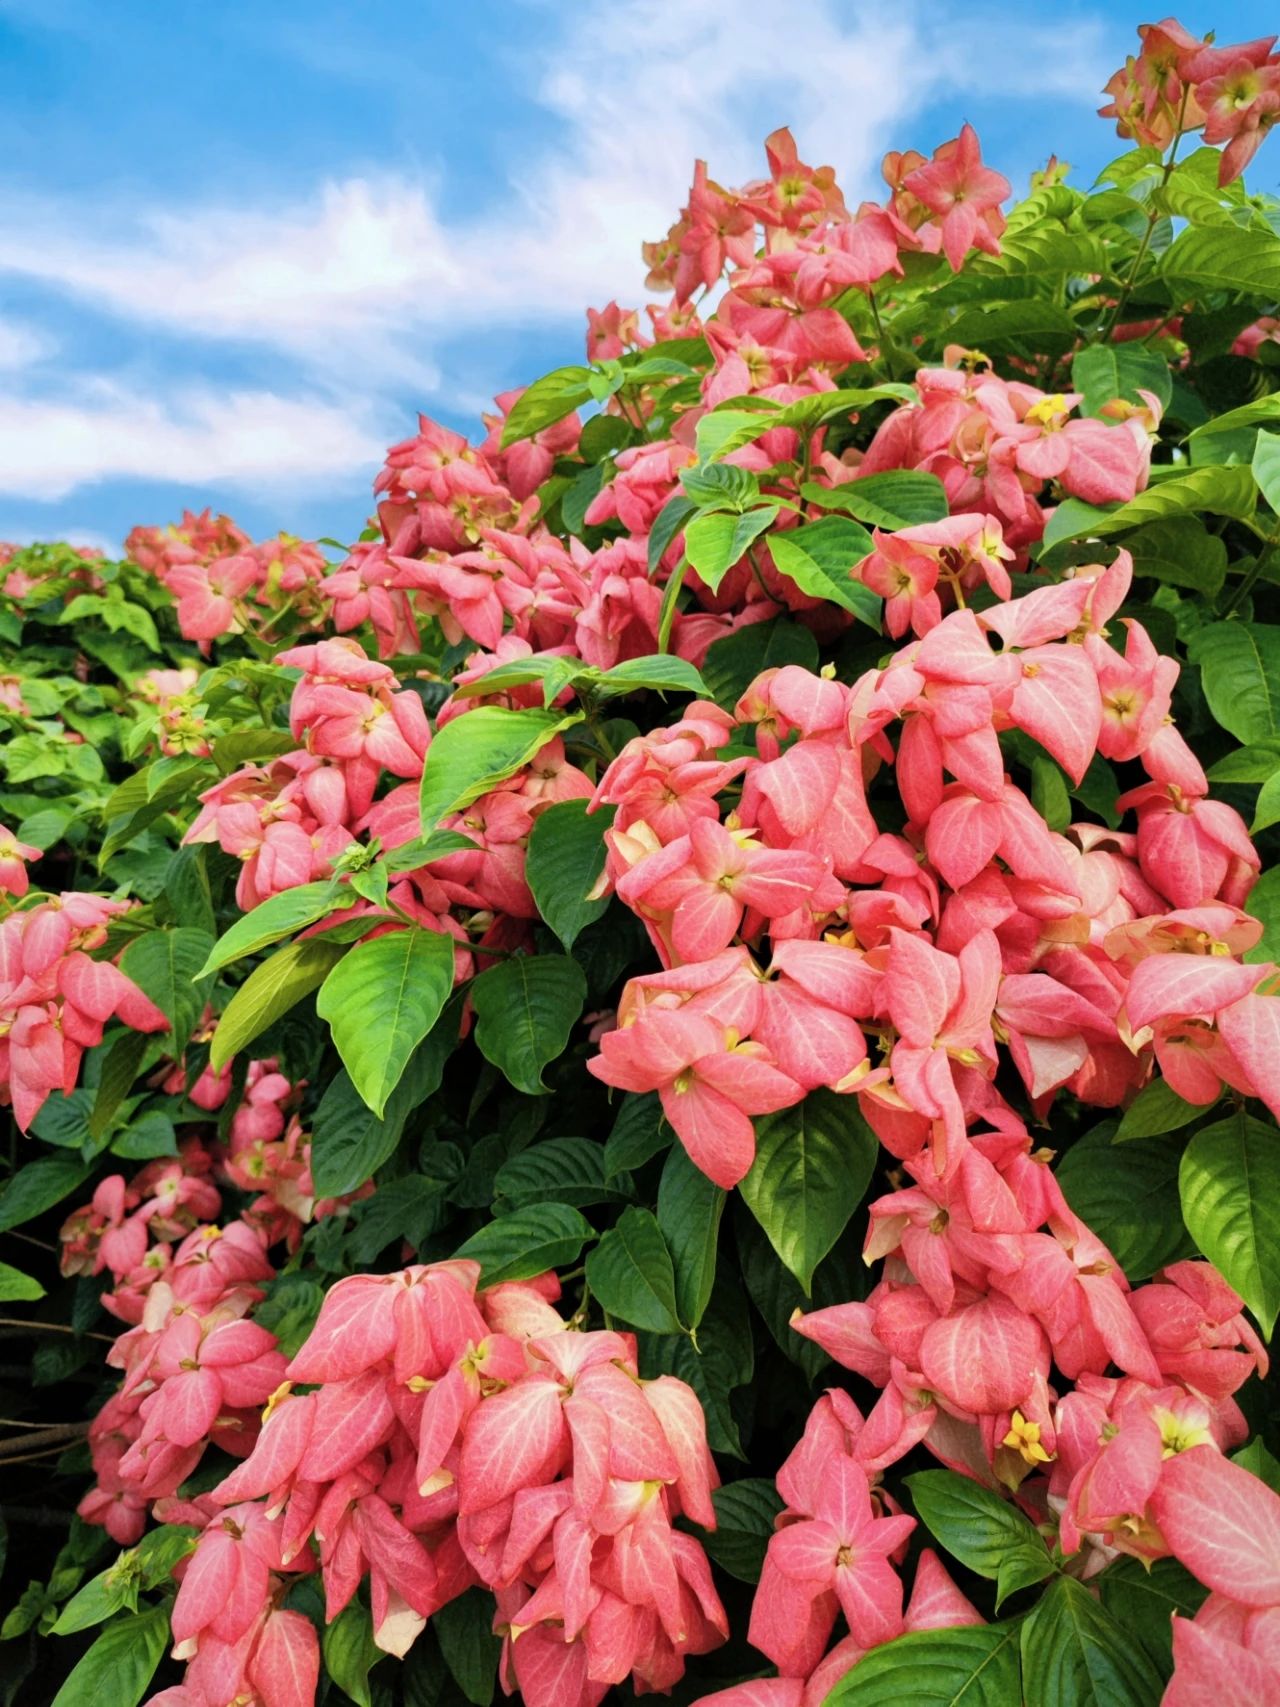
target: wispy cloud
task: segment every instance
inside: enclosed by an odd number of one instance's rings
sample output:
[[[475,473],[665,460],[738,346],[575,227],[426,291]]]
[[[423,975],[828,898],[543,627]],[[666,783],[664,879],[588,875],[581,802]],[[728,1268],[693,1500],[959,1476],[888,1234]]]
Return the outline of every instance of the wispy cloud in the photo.
[[[267,392],[179,392],[162,401],[101,381],[85,380],[64,400],[0,394],[0,493],[39,499],[57,499],[85,484],[112,478],[166,479],[197,487],[253,484],[266,489],[349,478],[353,469],[374,463],[382,448],[382,436],[361,423],[350,410],[323,401],[286,398]]]
[[[834,163],[851,198],[875,191],[875,164],[885,146],[911,140],[905,122],[943,88],[987,86],[974,50],[938,45],[936,28],[945,7],[907,3],[892,15],[827,0],[687,0],[681,6],[622,0],[588,27],[573,6],[560,35],[528,70],[535,97],[553,121],[553,136],[536,156],[516,163],[481,211],[446,216],[432,183],[399,175],[339,177],[300,197],[242,196],[211,206],[129,209],[0,202],[0,273],[22,276],[115,319],[213,345],[259,346],[295,367],[298,390],[325,400],[186,394],[179,405],[155,405],[135,389],[100,386],[92,398],[27,385],[9,403],[0,422],[0,489],[57,492],[126,472],[220,484],[325,481],[344,460],[370,459],[369,434],[337,399],[353,394],[439,393],[441,344],[488,331],[573,323],[585,303],[641,297],[640,240],[661,235],[685,196],[692,160],[702,155],[728,183],[759,175],[761,132],[791,120],[806,158]],[[1091,91],[1098,81],[1098,38],[1086,29],[1012,23],[1005,13],[1001,63],[1034,65],[1039,87]],[[488,379],[480,342],[468,390]]]

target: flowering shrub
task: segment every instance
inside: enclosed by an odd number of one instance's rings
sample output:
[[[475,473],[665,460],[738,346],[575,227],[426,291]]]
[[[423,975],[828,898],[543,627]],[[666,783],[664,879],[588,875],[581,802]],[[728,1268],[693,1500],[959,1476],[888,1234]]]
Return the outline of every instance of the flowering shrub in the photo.
[[[767,177],[730,191],[697,166],[687,208],[645,255],[652,306],[589,310],[586,359],[500,397],[478,445],[424,418],[375,479],[376,517],[345,558],[286,535],[259,544],[209,512],[132,533],[120,564],[53,546],[6,551],[0,586],[0,1090],[15,1125],[1,1207],[6,1336],[35,1345],[29,1384],[10,1369],[0,1457],[41,1477],[9,1510],[30,1579],[0,1630],[17,1700],[193,1707],[471,1701],[519,1691],[531,1707],[594,1707],[617,1685],[746,1707],[943,1703],[1219,1707],[1280,1701],[1280,1483],[1266,1345],[1280,1307],[1280,881],[1274,863],[1280,819],[1280,253],[1276,204],[1238,181],[1280,106],[1274,43],[1202,43],[1166,20],[1107,88],[1126,150],[1085,193],[1053,161],[1019,204],[968,126],[933,153],[887,156],[885,202],[852,209],[784,129],[766,141]]]

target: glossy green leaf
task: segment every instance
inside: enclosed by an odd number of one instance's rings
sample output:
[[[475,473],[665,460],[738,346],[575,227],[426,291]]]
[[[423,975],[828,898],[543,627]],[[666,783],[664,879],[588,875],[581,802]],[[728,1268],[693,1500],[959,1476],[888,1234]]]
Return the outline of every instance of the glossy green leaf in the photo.
[[[1045,1542],[1027,1517],[1009,1500],[965,1476],[947,1469],[921,1471],[906,1478],[917,1515],[942,1546],[969,1568],[997,1583],[997,1608],[1010,1595],[1053,1574],[1055,1568]]]
[[[474,1587],[444,1604],[432,1617],[431,1624],[450,1672],[467,1700],[477,1707],[488,1707],[494,1696],[501,1641],[493,1632],[494,1607],[492,1597],[484,1588]]]
[[[356,898],[331,879],[303,885],[271,897],[237,920],[217,942],[201,969],[202,977],[299,931],[340,909],[351,905]]]
[[[1097,417],[1107,403],[1119,399],[1139,404],[1143,390],[1153,393],[1159,400],[1162,410],[1168,407],[1172,391],[1169,365],[1161,356],[1136,342],[1090,346],[1077,352],[1071,363],[1071,389],[1082,394],[1080,413]]]
[[[720,705],[731,709],[756,676],[768,668],[795,665],[817,672],[819,659],[817,643],[809,629],[784,617],[765,623],[752,623],[712,643],[702,667],[709,695]]]
[[[851,1099],[821,1088],[810,1093],[798,1106],[756,1120],[757,1153],[754,1165],[739,1187],[743,1198],[780,1257],[808,1294],[816,1266],[833,1246],[867,1189],[878,1155],[878,1142]]]
[[[605,1178],[603,1146],[584,1137],[562,1136],[533,1143],[510,1158],[496,1172],[493,1192],[513,1208],[522,1208],[534,1203],[558,1201],[582,1207],[617,1197],[618,1193],[610,1189]]]
[[[330,970],[317,997],[317,1014],[330,1024],[335,1045],[356,1090],[374,1113],[380,1117],[411,1056],[438,1019],[454,984],[455,939],[447,933],[411,927],[392,931],[357,945]]]
[[[580,932],[607,909],[610,898],[587,899],[605,867],[605,832],[612,823],[616,808],[607,806],[589,814],[585,800],[566,800],[551,805],[538,815],[529,836],[525,877],[542,918],[569,951]]]
[[[592,1295],[604,1311],[631,1326],[666,1335],[680,1331],[672,1257],[656,1218],[648,1211],[635,1206],[625,1209],[614,1227],[604,1233],[586,1261],[586,1281]]]
[[[659,1183],[656,1217],[674,1266],[676,1311],[681,1325],[696,1332],[710,1299],[715,1277],[719,1227],[728,1194],[702,1174],[679,1143],[670,1149]]]
[[[1207,1590],[1173,1557],[1150,1561],[1121,1555],[1096,1580],[1103,1607],[1124,1630],[1135,1637],[1165,1679],[1172,1670],[1172,1617],[1175,1612],[1192,1618],[1206,1597]]]
[[[1263,496],[1274,512],[1280,515],[1280,433],[1269,431],[1260,431],[1257,438],[1251,462],[1251,471]]]
[[[1191,1104],[1179,1096],[1165,1080],[1157,1078],[1144,1087],[1123,1114],[1115,1136],[1117,1142],[1152,1137],[1180,1129],[1208,1111],[1204,1107]]]
[[[558,421],[591,399],[590,369],[571,364],[555,370],[541,377],[528,386],[514,404],[504,423],[501,443],[504,450],[521,440],[529,438]]]
[[[120,960],[120,968],[171,1021],[173,1054],[180,1057],[208,999],[210,984],[201,971],[214,946],[206,932],[185,927],[150,932],[130,943]]]
[[[0,1193],[0,1233],[21,1225],[54,1206],[82,1184],[91,1170],[75,1153],[60,1153],[40,1157],[18,1169]]]
[[[784,1507],[773,1480],[762,1478],[744,1478],[714,1490],[712,1497],[717,1519],[717,1528],[702,1535],[703,1544],[711,1559],[731,1576],[742,1582],[755,1583],[759,1580],[768,1543],[774,1531],[774,1520]]]
[[[1179,1177],[1183,1218],[1198,1248],[1246,1302],[1268,1338],[1280,1308],[1280,1147],[1274,1126],[1240,1113],[1197,1132],[1182,1156]]]
[[[563,715],[550,711],[509,709],[486,705],[453,719],[437,730],[427,753],[420,790],[422,832],[430,834],[445,817],[472,803],[529,762],[553,736],[580,720],[580,713]]]
[[[1200,667],[1202,688],[1215,719],[1242,743],[1251,743],[1280,735],[1280,627],[1236,621],[1219,621],[1195,629],[1188,644],[1188,658]]]
[[[344,947],[321,936],[303,939],[286,945],[253,970],[224,1009],[210,1045],[210,1066],[216,1071],[321,984],[344,954]]]
[[[827,1697],[823,1707],[952,1707],[1017,1707],[1023,1700],[1018,1626],[998,1624],[941,1629],[905,1635],[872,1650],[848,1672]],[[1038,1699],[1038,1707],[1049,1707],[1048,1698]],[[1155,1707],[1157,1696],[1146,1707]]]
[[[873,550],[872,538],[857,521],[829,515],[820,520],[772,537],[769,545],[776,568],[806,594],[833,602],[879,632],[882,606],[879,597],[851,575],[854,568]]]
[[[565,955],[517,956],[485,971],[471,985],[471,997],[476,1017],[476,1043],[486,1058],[500,1068],[515,1088],[531,1096],[545,1093],[548,1087],[543,1083],[542,1070],[563,1052],[586,999],[586,980],[580,966]]]
[[[1037,1700],[1045,1707],[1155,1707],[1161,1696],[1164,1681],[1131,1631],[1119,1623],[1081,1582],[1059,1575],[1021,1626],[1020,1641],[1024,1679],[1034,1684]]]
[[[1185,587],[1211,598],[1220,591],[1225,581],[1228,558],[1227,548],[1221,538],[1211,533],[1196,516],[1180,516],[1152,523],[1138,529],[1126,539],[1125,546],[1132,553],[1135,574],[1147,576],[1169,585]]]
[[[112,1707],[137,1707],[148,1687],[162,1657],[169,1638],[168,1607],[160,1606],[121,1618],[109,1624],[72,1670],[53,1699],[52,1707],[102,1707],[109,1702]]]
[[[322,1631],[323,1672],[360,1707],[371,1707],[372,1699],[369,1681],[369,1671],[384,1656],[374,1643],[370,1613],[357,1601],[352,1601]]]
[[[611,1178],[640,1167],[674,1142],[674,1133],[665,1120],[657,1093],[628,1093],[622,1098],[614,1125],[605,1145],[604,1155],[606,1176]]]
[[[94,1139],[102,1139],[110,1131],[117,1112],[133,1085],[150,1045],[148,1034],[126,1030],[113,1044],[103,1064],[96,1093],[87,1123],[88,1135]]]
[[[457,1040],[457,1020],[451,1005],[427,1040],[414,1052],[403,1075],[389,1095],[381,1118],[369,1108],[344,1070],[328,1085],[314,1116],[312,1129],[311,1166],[317,1196],[340,1196],[356,1190],[380,1168],[395,1151],[411,1113],[439,1086],[446,1060]]]
[[[690,564],[712,592],[716,591],[727,572],[742,558],[754,541],[774,523],[779,513],[777,504],[767,504],[743,514],[714,512],[699,515],[685,527],[685,553]]]
[[[830,511],[840,511],[868,525],[890,530],[942,520],[950,513],[944,487],[936,475],[920,470],[892,470],[848,481],[831,487],[808,481],[800,487],[801,497],[815,507]]]
[[[571,1267],[577,1260],[586,1241],[593,1236],[592,1228],[578,1210],[567,1204],[552,1202],[530,1205],[490,1221],[457,1249],[454,1255],[481,1263],[483,1286],[494,1286],[501,1282],[532,1278],[548,1269]]]
[[[1194,1254],[1180,1217],[1178,1180],[1179,1154],[1177,1143],[1161,1136],[1113,1142],[1109,1122],[1070,1146],[1056,1168],[1057,1178],[1071,1208],[1111,1250],[1130,1281],[1145,1279],[1169,1262]]]

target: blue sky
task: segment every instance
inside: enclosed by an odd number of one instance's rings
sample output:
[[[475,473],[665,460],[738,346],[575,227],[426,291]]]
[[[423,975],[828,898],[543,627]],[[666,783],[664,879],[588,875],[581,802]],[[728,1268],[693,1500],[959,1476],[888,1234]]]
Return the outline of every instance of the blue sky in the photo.
[[[493,393],[581,355],[585,304],[644,301],[638,242],[662,234],[682,201],[695,155],[727,184],[760,175],[764,134],[788,122],[806,159],[835,164],[849,199],[877,193],[877,160],[888,147],[931,148],[972,119],[988,156],[1020,189],[1054,149],[1084,184],[1123,146],[1094,114],[1101,86],[1152,11],[1115,0],[955,5],[939,0],[871,7],[860,0],[505,0],[445,6],[437,0],[165,0],[0,0],[0,538],[61,536],[118,543],[133,522],[171,520],[186,505],[225,508],[258,536],[281,529],[351,539],[363,524],[383,446],[412,432],[417,408],[468,431]],[[1234,0],[1181,12],[1187,27],[1237,38],[1263,33],[1275,7]],[[1251,181],[1275,188],[1280,146],[1272,144]]]

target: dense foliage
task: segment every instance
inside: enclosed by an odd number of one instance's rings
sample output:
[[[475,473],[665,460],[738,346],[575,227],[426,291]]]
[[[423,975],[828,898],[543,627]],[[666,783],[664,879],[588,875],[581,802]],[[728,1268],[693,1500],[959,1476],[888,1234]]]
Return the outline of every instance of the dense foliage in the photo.
[[[767,139],[768,177],[732,192],[697,167],[687,209],[646,255],[654,306],[589,312],[588,359],[502,397],[478,447],[424,417],[376,478],[377,515],[356,546],[249,538],[209,512],[131,534],[124,562],[56,545],[9,550],[0,578],[0,1095],[14,1117],[1,1210],[5,1364],[6,1701],[197,1707],[475,1703],[518,1689],[531,1707],[595,1707],[614,1686],[749,1707],[932,1703],[1217,1707],[1280,1701],[1280,1479],[1266,1347],[1280,1306],[1280,424],[1280,206],[1239,180],[1280,106],[1272,41],[1219,47],[1165,22],[1108,87],[1125,150],[1086,193],[1053,161],[1018,204],[968,127],[933,154],[886,157],[887,202],[853,208],[782,130]]]

